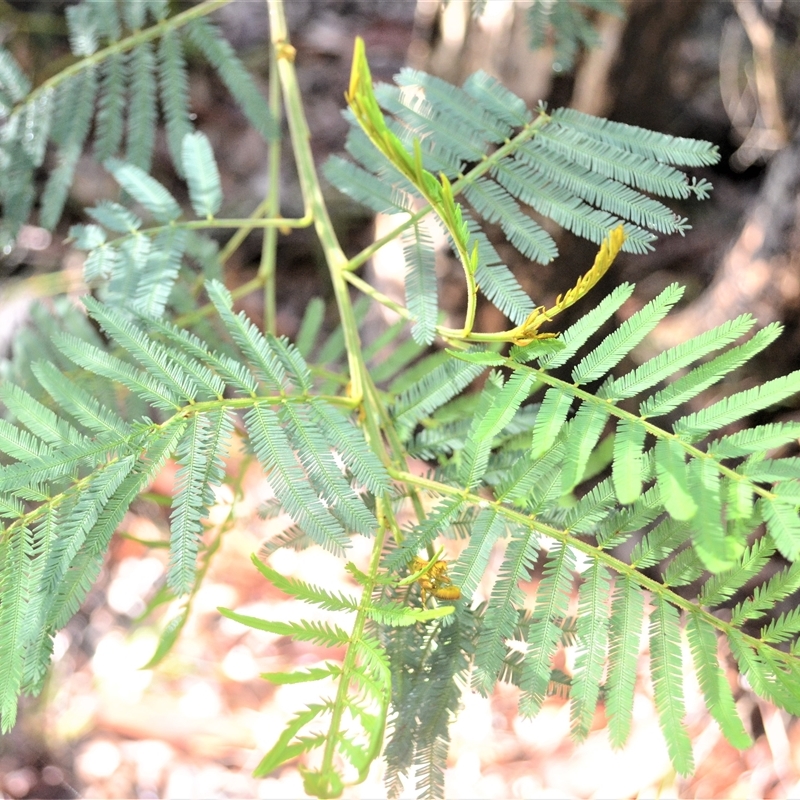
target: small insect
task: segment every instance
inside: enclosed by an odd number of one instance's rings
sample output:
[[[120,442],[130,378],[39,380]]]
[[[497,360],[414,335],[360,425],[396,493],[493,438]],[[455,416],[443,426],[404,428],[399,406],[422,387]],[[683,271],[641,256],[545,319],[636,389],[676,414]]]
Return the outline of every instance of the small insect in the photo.
[[[439,560],[429,567],[430,562],[415,556],[410,565],[412,574],[428,568],[427,572],[419,577],[416,582],[420,584],[423,604],[424,606],[429,595],[441,600],[458,600],[461,596],[460,588],[454,585],[447,573],[447,561]]]

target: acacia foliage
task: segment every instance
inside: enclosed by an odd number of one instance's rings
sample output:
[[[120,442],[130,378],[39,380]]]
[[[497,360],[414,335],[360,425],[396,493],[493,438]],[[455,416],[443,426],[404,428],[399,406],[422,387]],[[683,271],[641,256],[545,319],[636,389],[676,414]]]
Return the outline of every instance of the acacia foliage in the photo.
[[[261,575],[287,594],[341,616],[341,623],[282,623],[221,611],[244,625],[345,650],[344,660],[321,667],[263,676],[276,683],[330,681],[335,693],[296,715],[256,769],[264,775],[291,759],[315,755],[304,769],[306,791],[321,797],[338,796],[384,753],[393,796],[415,768],[423,796],[442,797],[449,727],[466,686],[487,694],[500,679],[520,687],[520,713],[535,716],[550,693],[570,696],[573,736],[585,738],[603,701],[612,743],[621,747],[629,736],[642,628],[647,625],[655,703],[673,764],[681,774],[693,770],[691,742],[684,726],[682,637],[686,637],[706,704],[733,745],[750,743],[717,656],[721,638],[756,693],[797,714],[799,614],[774,610],[800,587],[798,460],[774,453],[800,436],[798,423],[767,423],[731,432],[730,426],[792,397],[800,388],[800,372],[731,392],[737,370],[776,340],[779,325],[760,329],[747,313],[626,371],[620,364],[682,297],[671,285],[623,322],[610,324],[634,289],[626,283],[606,295],[593,288],[620,248],[646,253],[658,234],[684,233],[688,224],[657,198],[705,197],[711,187],[680,169],[709,165],[718,157],[713,147],[563,110],[534,110],[481,72],[458,88],[412,69],[401,72],[393,86],[373,86],[364,53],[357,48],[350,93],[348,160],[334,157],[325,169],[331,183],[374,210],[401,214],[392,237],[403,240],[407,306],[395,305],[352,275],[365,257],[344,258],[329,228],[306,140],[292,140],[310,215],[317,223],[336,293],[341,326],[323,338],[324,303],[310,303],[295,342],[263,332],[242,312],[235,313],[215,248],[198,231],[223,224],[224,198],[211,144],[188,123],[181,44],[187,36],[208,57],[263,134],[274,135],[272,117],[232,51],[201,16],[169,15],[163,3],[121,4],[86,2],[69,10],[73,52],[83,58],[61,82],[33,89],[7,51],[1,51],[2,153],[12,177],[1,191],[8,235],[14,234],[32,206],[32,178],[52,139],[59,159],[45,186],[39,221],[55,224],[94,115],[95,152],[121,187],[119,200],[98,202],[71,234],[86,253],[86,277],[100,299],[85,298],[86,314],[40,319],[51,340],[22,335],[1,394],[6,414],[0,421],[0,713],[4,730],[14,725],[18,695],[42,688],[55,632],[74,614],[98,574],[109,542],[127,509],[171,457],[179,466],[170,524],[168,591],[188,601],[165,629],[151,665],[164,657],[179,635],[213,549],[204,538],[215,487],[230,480],[225,461],[236,438],[262,466],[291,527],[265,548],[321,546],[340,557],[358,588],[350,595],[286,577],[256,558]],[[594,268],[549,310],[529,299],[484,233],[483,224],[497,221],[511,244],[534,264],[556,257],[556,242],[533,211],[603,246]],[[479,290],[512,321],[509,331],[474,332],[469,316],[462,331],[440,326],[430,222],[443,227],[462,263],[472,310]],[[190,212],[147,169],[155,112],[144,99],[159,84],[170,151],[188,186]],[[401,321],[368,347],[361,347],[358,328],[369,303],[351,303],[345,281],[401,312]],[[280,73],[291,130],[303,129],[293,65],[285,58]],[[554,338],[538,329],[591,290],[581,318]],[[374,552],[367,568],[347,560],[353,535],[370,538]],[[486,601],[476,599],[495,548],[503,555]],[[456,560],[439,567],[441,537],[465,539]],[[558,650],[578,648],[572,675],[552,668]],[[712,386],[724,386],[724,397],[699,411],[687,407]],[[127,90],[132,98],[125,153],[118,110]],[[433,472],[421,477],[406,469],[411,456],[428,460]],[[776,552],[787,565],[767,579],[761,571]],[[192,286],[203,287],[208,303],[197,312]],[[522,586],[540,574],[532,607]],[[427,604],[418,597],[425,582],[436,590]],[[449,349],[425,353],[437,336]],[[379,355],[392,342],[397,348],[389,362]],[[411,509],[411,522],[399,524],[399,509]],[[464,391],[485,377],[481,391]]]

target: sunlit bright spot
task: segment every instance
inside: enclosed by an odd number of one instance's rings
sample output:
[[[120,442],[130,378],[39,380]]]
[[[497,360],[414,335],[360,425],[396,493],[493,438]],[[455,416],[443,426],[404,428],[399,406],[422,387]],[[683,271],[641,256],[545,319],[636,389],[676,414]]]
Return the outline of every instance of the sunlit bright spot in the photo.
[[[121,561],[115,576],[108,589],[108,604],[116,612],[131,617],[139,616],[145,609],[145,596],[152,591],[153,587],[164,572],[164,566],[158,559],[151,557],[145,558],[127,558]]]

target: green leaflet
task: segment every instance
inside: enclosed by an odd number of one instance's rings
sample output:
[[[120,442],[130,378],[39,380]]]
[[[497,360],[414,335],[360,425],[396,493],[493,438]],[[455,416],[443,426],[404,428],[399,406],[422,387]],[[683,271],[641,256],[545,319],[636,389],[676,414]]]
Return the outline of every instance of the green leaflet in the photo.
[[[142,225],[142,220],[136,215],[121,205],[112,201],[102,200],[95,207],[86,209],[87,214],[110,231],[121,233],[135,233]],[[105,243],[105,237],[101,230],[94,226],[85,226],[81,228],[72,229],[77,233],[76,240],[76,246],[90,250]],[[102,238],[98,240],[92,240],[85,236],[91,232],[98,232]]]
[[[774,547],[768,537],[762,537],[754,542],[750,548],[745,549],[734,566],[728,570],[710,576],[703,586],[699,595],[700,602],[704,605],[712,607],[719,604],[730,597],[742,586],[759,573],[775,551]]]
[[[678,614],[674,607],[658,596],[654,598],[655,608],[651,618],[650,635],[651,664],[655,701],[663,734],[675,769],[682,774],[690,774],[694,768],[690,741],[683,720],[685,714],[682,684],[682,662]]]
[[[683,288],[673,284],[657,297],[626,321],[597,347],[581,360],[571,373],[575,384],[587,383],[602,377],[638,344],[657,324],[680,298],[683,293]]]
[[[687,470],[685,460],[685,452],[674,439],[662,439],[657,442],[655,450],[656,460],[656,468],[659,490],[666,509],[675,520],[684,521],[692,519],[697,511],[697,506],[689,491]]]
[[[728,458],[741,456],[777,448],[783,445],[800,438],[800,423],[773,423],[743,430],[711,442],[707,449],[707,453],[718,458]]]
[[[570,491],[583,477],[591,455],[602,433],[608,418],[608,413],[603,409],[591,403],[583,402],[579,408],[569,427],[569,434],[566,439],[562,485],[564,493]]]
[[[432,237],[420,224],[414,226],[404,238],[404,255],[406,266],[405,280],[406,304],[415,322],[412,328],[412,335],[419,344],[429,344],[433,341],[438,312],[438,296],[435,269],[435,256]]]
[[[646,433],[644,428],[630,420],[623,418],[618,422],[614,442],[613,468],[612,473],[616,494],[620,503],[627,504],[634,502],[640,495],[644,438]]]
[[[679,548],[689,538],[689,527],[687,523],[669,517],[664,519],[633,548],[630,558],[631,564],[641,570],[665,559]]]
[[[186,29],[189,40],[195,44],[216,70],[225,85],[255,129],[268,141],[278,138],[279,134],[278,126],[269,109],[268,105],[252,77],[231,46],[208,19],[201,17],[192,21]]]
[[[521,405],[527,398],[536,378],[532,373],[515,373],[492,399],[491,405],[476,416],[465,445],[461,463],[459,477],[464,486],[471,489],[481,481],[489,459],[489,453],[494,437],[504,429]]]
[[[161,39],[158,52],[158,71],[159,95],[165,118],[168,144],[173,164],[177,172],[183,176],[181,153],[182,144],[185,137],[193,132],[189,113],[188,76],[181,38],[175,31],[168,31]]]
[[[522,288],[513,273],[502,261],[499,255],[484,233],[475,219],[468,217],[466,221],[471,237],[467,247],[470,253],[476,244],[478,248],[478,264],[475,274],[476,281],[482,293],[516,324],[522,324],[534,309],[534,303]]]
[[[484,694],[488,694],[494,686],[501,669],[505,652],[505,640],[511,636],[516,623],[516,610],[522,603],[524,595],[517,582],[527,578],[537,557],[538,549],[538,538],[532,531],[524,532],[516,531],[508,547],[489,601],[483,624],[480,630],[475,651],[473,686]]]
[[[608,605],[611,585],[610,574],[598,561],[590,567],[587,579],[581,584],[579,595],[577,638],[583,644],[576,660],[571,695],[571,719],[573,736],[579,741],[588,735],[597,703],[606,653],[610,609]]]
[[[166,624],[162,630],[155,650],[151,658],[142,667],[142,669],[152,669],[162,662],[169,653],[176,642],[182,631],[188,618],[189,609],[185,607]]]
[[[731,615],[731,623],[739,627],[746,620],[759,618],[778,601],[790,595],[800,587],[800,562],[795,562],[774,575],[769,580],[755,588],[750,597],[735,606]]]
[[[562,635],[561,630],[555,623],[556,619],[566,616],[575,563],[574,553],[569,546],[558,544],[550,551],[544,566],[544,575],[538,587],[533,621],[528,632],[528,648],[523,665],[521,680],[522,695],[520,701],[520,710],[523,715],[532,716],[541,708],[550,679],[551,661]]]
[[[781,502],[780,499],[762,498],[758,504],[762,514],[767,524],[767,529],[778,550],[790,561],[795,561],[800,555],[800,521],[797,514],[797,504]]]
[[[125,161],[149,172],[154,144],[157,112],[156,107],[156,61],[151,43],[144,43],[132,51],[128,56],[129,88],[130,95],[129,102],[128,129],[126,139]]]
[[[65,420],[60,419],[55,413],[40,403],[23,390],[12,384],[3,388],[2,393],[2,399],[7,408],[12,412],[18,421],[26,426],[32,434],[42,440],[42,444],[46,443],[52,445],[79,444],[85,442],[84,437],[71,425]]]
[[[719,724],[726,738],[736,747],[743,749],[751,746],[752,741],[745,731],[735,707],[734,700],[728,682],[717,661],[717,644],[715,630],[698,614],[692,614],[687,616],[686,631],[697,674],[707,707]]]
[[[30,81],[8,51],[4,49],[0,51],[0,85],[9,95],[13,102],[18,102],[27,95],[31,87]]]
[[[570,395],[556,387],[552,387],[547,390],[536,418],[532,436],[531,449],[531,457],[537,458],[544,454],[556,440],[563,426],[573,401]]]
[[[598,525],[605,521],[614,511],[616,505],[612,482],[606,479],[595,486],[564,514],[563,522],[564,528],[574,534],[592,534],[597,529]]]
[[[54,228],[61,216],[90,125],[97,85],[96,71],[92,69],[86,69],[61,86],[56,103],[56,113],[52,129],[52,137],[59,147],[59,163],[57,168],[50,173],[44,188],[41,199],[40,221],[43,226],[49,229]]]
[[[280,685],[295,683],[311,682],[323,679],[329,676],[340,674],[341,670],[339,666],[327,661],[325,668],[311,668],[304,670],[300,670],[290,673],[262,673],[261,677],[273,683]]]
[[[178,595],[190,591],[194,583],[198,543],[203,530],[201,520],[207,513],[213,498],[211,487],[220,485],[224,476],[224,461],[227,456],[234,421],[225,410],[221,409],[205,416],[197,414],[189,421],[186,432],[177,449],[179,469],[176,476],[176,490],[171,521],[169,585]]]
[[[338,156],[331,156],[324,164],[323,171],[327,180],[357,202],[371,209],[377,213],[395,214],[410,211],[413,205],[413,199],[399,187],[394,187],[361,167]]]
[[[545,265],[553,260],[557,254],[557,248],[551,236],[542,229],[540,225],[520,211],[513,197],[501,186],[485,179],[479,179],[473,183],[466,184],[465,193],[466,200],[489,222],[495,222],[500,225],[511,243],[525,256]]]
[[[3,733],[8,732],[15,724],[18,695],[21,687],[25,636],[24,622],[27,603],[35,590],[31,583],[31,572],[28,565],[29,531],[21,528],[10,541],[6,538],[0,556],[0,588],[4,602],[0,607],[0,629],[2,636],[3,652],[7,654],[0,662],[0,711]]]
[[[775,404],[800,391],[800,370],[786,376],[775,379],[755,388],[733,395],[718,402],[701,411],[688,415],[677,420],[673,427],[676,434],[688,436],[697,439],[712,431],[716,430],[749,414]]]
[[[492,547],[505,530],[505,522],[495,509],[481,509],[481,511],[473,524],[468,545],[452,568],[451,575],[454,584],[460,588],[463,597],[470,598],[474,592],[487,567]]]
[[[620,749],[627,740],[630,732],[632,716],[637,663],[641,638],[644,600],[644,595],[630,578],[617,577],[612,599],[609,629],[609,645],[606,711],[609,717],[609,733],[612,746]]]
[[[266,565],[253,555],[251,561],[262,575],[271,583],[286,594],[293,596],[327,610],[340,611],[356,611],[358,607],[358,598],[333,594],[298,579],[287,578],[280,573]]]
[[[184,137],[181,152],[183,168],[187,178],[191,203],[196,214],[200,217],[213,217],[221,207],[222,201],[222,191],[219,174],[211,145],[208,139],[203,133],[195,132]]]
[[[220,613],[233,620],[252,628],[284,636],[291,636],[301,641],[306,641],[331,647],[345,644],[348,640],[348,634],[340,627],[324,623],[303,621],[298,623],[292,623],[274,622],[255,617],[240,614],[223,608],[219,608]]]
[[[760,330],[745,344],[732,348],[725,353],[689,372],[643,402],[639,410],[640,415],[647,417],[655,417],[668,413],[699,394],[705,389],[718,382],[726,375],[746,362],[766,347],[780,335],[781,327],[773,323]]]
[[[715,464],[705,459],[693,459],[689,466],[689,489],[697,508],[696,513],[693,518],[694,537],[693,542],[695,550],[705,566],[713,573],[728,569],[732,566],[743,550],[745,543],[727,535],[723,526],[722,501],[720,494],[720,476]]]
[[[651,388],[672,375],[685,366],[698,360],[704,356],[729,344],[748,331],[755,324],[750,314],[744,314],[688,341],[680,344],[661,353],[622,377],[612,380],[601,388],[600,395],[607,398],[616,400],[632,397],[647,389]]]
[[[110,171],[121,187],[149,211],[158,222],[169,222],[178,219],[181,215],[181,210],[178,204],[166,188],[140,168],[114,159],[108,159],[105,163],[106,168]]]
[[[114,54],[103,63],[101,70],[99,101],[96,119],[95,155],[98,161],[103,161],[116,154],[122,141],[125,103],[125,63],[122,54]]]

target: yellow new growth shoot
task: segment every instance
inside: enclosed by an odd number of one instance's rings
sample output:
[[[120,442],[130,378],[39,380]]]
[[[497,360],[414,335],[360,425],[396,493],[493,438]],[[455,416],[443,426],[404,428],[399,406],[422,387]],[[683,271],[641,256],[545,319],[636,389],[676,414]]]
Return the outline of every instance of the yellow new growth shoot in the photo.
[[[363,38],[357,37],[355,41],[349,88],[344,97],[360,125],[370,140],[379,150],[418,190],[444,223],[452,239],[464,270],[468,291],[468,305],[463,335],[467,336],[471,333],[476,312],[477,288],[474,277],[477,266],[477,242],[470,254],[468,248],[470,234],[462,215],[461,207],[455,201],[449,181],[443,173],[439,179],[423,167],[421,146],[418,139],[413,140],[413,153],[408,152],[401,141],[389,128],[374,94],[371,73],[366,57]]]
[[[513,331],[512,341],[519,346],[524,346],[536,339],[551,338],[557,335],[553,333],[539,333],[539,328],[558,314],[572,305],[587,294],[599,281],[612,265],[626,238],[622,224],[620,224],[604,239],[591,269],[578,280],[576,284],[563,295],[559,295],[554,305],[546,310],[541,306],[537,307],[529,316],[523,324]]]

